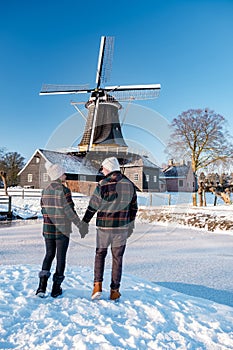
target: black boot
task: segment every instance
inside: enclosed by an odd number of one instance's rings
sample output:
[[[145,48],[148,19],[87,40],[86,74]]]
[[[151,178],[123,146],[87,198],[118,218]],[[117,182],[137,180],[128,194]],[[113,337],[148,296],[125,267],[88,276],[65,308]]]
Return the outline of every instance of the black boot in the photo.
[[[62,294],[62,291],[61,284],[60,284],[57,282],[53,282],[53,284],[51,294],[52,297],[55,298]]]
[[[40,280],[38,288],[36,292],[36,295],[39,297],[43,298],[45,295],[46,290],[47,286],[48,277],[46,276],[42,276],[41,278],[40,276]]]

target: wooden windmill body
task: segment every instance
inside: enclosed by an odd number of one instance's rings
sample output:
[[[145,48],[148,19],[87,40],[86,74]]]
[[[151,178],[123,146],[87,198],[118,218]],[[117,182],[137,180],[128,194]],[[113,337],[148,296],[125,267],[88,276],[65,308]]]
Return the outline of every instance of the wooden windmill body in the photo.
[[[97,150],[101,150],[101,148],[106,148],[106,146],[110,149],[114,150],[116,148],[127,148],[127,145],[124,140],[119,119],[119,111],[122,107],[120,103],[107,95],[107,101],[105,96],[99,98],[98,114],[96,119],[93,137],[92,144],[92,149]],[[94,100],[90,100],[84,105],[88,110],[88,114],[85,128],[83,136],[79,145],[79,151],[88,151],[90,147],[92,132],[93,119],[96,106]]]

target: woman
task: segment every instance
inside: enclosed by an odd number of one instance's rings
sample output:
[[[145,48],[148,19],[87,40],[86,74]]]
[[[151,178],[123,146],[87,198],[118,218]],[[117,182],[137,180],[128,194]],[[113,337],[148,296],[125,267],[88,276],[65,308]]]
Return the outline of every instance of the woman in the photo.
[[[69,237],[72,230],[72,221],[78,228],[80,224],[80,219],[74,209],[74,205],[71,194],[71,191],[63,184],[66,179],[65,171],[59,164],[53,164],[46,168],[52,182],[42,192],[41,204],[43,217],[43,234],[45,241],[46,252],[39,275],[40,280],[36,295],[40,297],[44,297],[46,291],[48,279],[51,275],[50,271],[52,263],[56,255],[56,270],[53,276],[53,284],[51,294],[51,296],[55,298],[62,294],[61,284],[64,279],[64,273],[66,261],[66,255],[69,244]]]

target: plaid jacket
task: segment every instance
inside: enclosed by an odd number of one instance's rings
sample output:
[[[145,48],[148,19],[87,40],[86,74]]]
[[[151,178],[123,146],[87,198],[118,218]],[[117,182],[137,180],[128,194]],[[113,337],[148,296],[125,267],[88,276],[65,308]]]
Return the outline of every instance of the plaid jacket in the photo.
[[[87,224],[97,211],[96,226],[104,228],[112,228],[126,226],[131,222],[135,220],[136,214],[138,209],[137,202],[137,198],[135,185],[129,180],[126,176],[122,175],[120,171],[116,171],[109,174],[103,179],[99,182],[93,194],[90,199],[89,204],[83,219]]]
[[[42,191],[41,204],[43,217],[44,221],[43,228],[43,234],[45,238],[58,238],[63,235],[69,235],[72,231],[72,222],[77,226],[79,226],[80,220],[77,214],[74,209],[74,204],[72,199],[71,192],[68,188],[63,185],[59,179],[50,183],[48,187]]]

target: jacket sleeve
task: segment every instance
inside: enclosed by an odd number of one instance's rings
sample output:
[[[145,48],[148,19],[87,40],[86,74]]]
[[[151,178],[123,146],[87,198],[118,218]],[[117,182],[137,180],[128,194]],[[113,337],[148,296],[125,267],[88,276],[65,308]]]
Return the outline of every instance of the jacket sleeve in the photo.
[[[80,219],[74,208],[74,203],[72,199],[71,192],[68,188],[64,187],[64,194],[65,198],[64,203],[64,211],[67,218],[71,221],[77,226],[79,226],[80,222]]]
[[[101,195],[100,185],[98,184],[93,193],[90,199],[89,204],[82,220],[87,223],[89,223],[92,218],[100,207],[101,205],[102,200]]]
[[[133,197],[131,201],[130,208],[130,221],[134,221],[135,220],[138,209],[137,198],[136,190],[134,188],[134,192]]]
[[[42,214],[46,214],[46,210],[45,209],[43,197],[44,197],[44,191],[43,189],[40,201],[41,211]]]

